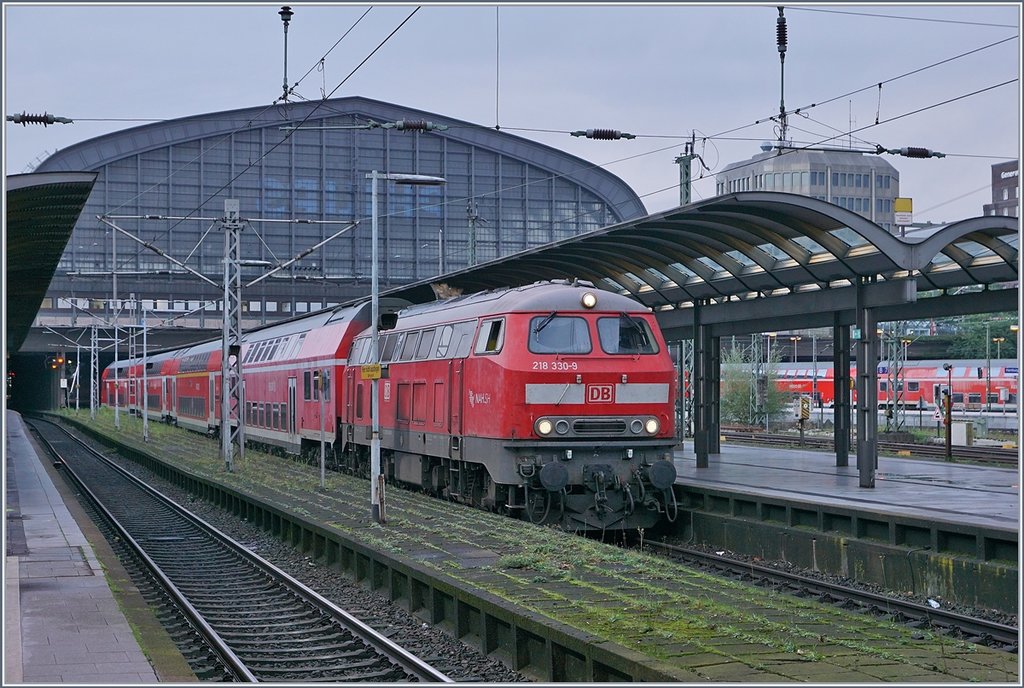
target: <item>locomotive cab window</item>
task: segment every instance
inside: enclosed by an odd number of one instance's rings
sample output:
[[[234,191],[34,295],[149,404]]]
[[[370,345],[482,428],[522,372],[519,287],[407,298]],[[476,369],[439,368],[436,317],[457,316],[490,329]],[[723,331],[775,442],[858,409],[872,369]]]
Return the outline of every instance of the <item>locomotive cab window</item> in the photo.
[[[646,321],[640,318],[631,317],[623,313],[615,318],[609,317],[599,318],[597,322],[600,342],[603,352],[610,354],[652,354],[657,352],[657,348],[654,338]]]
[[[547,315],[532,317],[529,327],[528,347],[530,352],[534,353],[555,354],[588,354],[592,349],[590,334],[587,322],[584,318],[569,316],[558,316],[553,312]]]
[[[475,348],[475,354],[487,354],[500,352],[503,344],[504,334],[504,319],[496,319],[482,322],[480,329]]]

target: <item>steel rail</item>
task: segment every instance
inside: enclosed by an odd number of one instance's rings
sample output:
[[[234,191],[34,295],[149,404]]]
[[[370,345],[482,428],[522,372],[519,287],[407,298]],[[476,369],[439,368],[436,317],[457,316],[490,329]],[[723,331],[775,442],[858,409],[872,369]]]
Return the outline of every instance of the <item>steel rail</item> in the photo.
[[[60,426],[50,423],[57,429],[91,455],[122,476],[132,484],[167,506],[174,512],[245,560],[248,564],[265,573],[297,596],[334,620],[403,669],[406,673],[422,681],[434,683],[451,683],[453,680],[322,596],[282,570],[252,552],[202,519],[186,510],[117,465]],[[223,640],[165,574],[161,571],[159,576],[184,604],[227,652],[244,672],[240,675],[249,677],[241,680],[259,681],[230,648],[228,641]],[[108,517],[116,524],[118,529],[154,570],[159,572],[159,566],[145,552],[142,547],[101,503],[76,475],[76,479]],[[57,456],[60,455],[49,441],[44,438],[47,448]],[[62,457],[64,467],[73,473]]]
[[[242,682],[258,682],[256,678],[217,632],[209,625],[205,619],[130,533],[70,465],[49,439],[39,432],[34,423],[29,422],[30,426],[37,431],[37,436],[54,458],[54,466],[69,476],[77,487],[88,497],[95,509],[101,513],[111,526],[167,592],[184,615],[202,636],[204,640],[214,651],[225,665]]]
[[[923,619],[932,624],[960,630],[976,639],[993,641],[1003,648],[1016,652],[1019,641],[1019,628],[969,616],[843,585],[829,582],[757,564],[654,540],[649,540],[644,543],[681,558],[699,561],[703,564],[730,571],[742,576],[760,577],[769,581],[777,581],[797,590],[816,591],[840,599],[846,599],[881,612],[916,619]]]

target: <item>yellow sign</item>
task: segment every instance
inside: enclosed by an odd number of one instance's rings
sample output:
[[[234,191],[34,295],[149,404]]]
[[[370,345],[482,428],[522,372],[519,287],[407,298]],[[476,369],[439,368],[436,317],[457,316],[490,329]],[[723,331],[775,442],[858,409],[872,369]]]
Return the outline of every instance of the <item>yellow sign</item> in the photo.
[[[809,397],[800,397],[800,419],[805,420],[810,418],[811,401]]]
[[[913,213],[913,204],[911,198],[895,198],[893,201],[893,207],[895,218],[896,225],[908,225],[912,223]]]
[[[361,366],[361,379],[366,380],[381,379],[381,364],[366,364]]]

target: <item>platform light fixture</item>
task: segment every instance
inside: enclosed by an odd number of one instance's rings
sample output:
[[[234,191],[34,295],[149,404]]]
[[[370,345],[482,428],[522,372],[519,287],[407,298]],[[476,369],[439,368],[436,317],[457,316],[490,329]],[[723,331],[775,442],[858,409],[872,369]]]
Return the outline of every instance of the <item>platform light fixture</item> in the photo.
[[[380,321],[379,305],[378,228],[378,182],[382,180],[408,185],[437,186],[446,184],[447,180],[442,177],[413,174],[383,173],[374,170],[365,176],[371,180],[371,214],[372,218],[371,257],[371,360],[376,366],[376,373],[371,379],[371,493],[371,515],[374,522],[383,523],[387,520],[381,507],[383,487],[380,460],[380,403],[378,390],[380,373],[379,329]]]

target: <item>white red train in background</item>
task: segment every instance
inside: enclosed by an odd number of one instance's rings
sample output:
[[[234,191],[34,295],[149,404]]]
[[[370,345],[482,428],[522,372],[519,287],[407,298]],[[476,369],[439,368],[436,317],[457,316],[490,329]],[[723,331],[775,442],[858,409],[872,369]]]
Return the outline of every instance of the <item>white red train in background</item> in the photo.
[[[883,362],[877,367],[879,408],[884,408],[894,403],[910,408],[935,408],[942,405],[942,392],[950,387],[954,411],[1017,410],[1019,363],[1014,359],[972,360],[910,360],[903,363],[902,380],[890,379],[889,363]],[[834,371],[831,362],[817,363],[817,379],[812,363],[779,363],[776,369],[776,384],[780,390],[796,395],[809,396],[822,406],[833,407],[835,402]],[[851,380],[856,376],[856,366],[851,368]],[[855,390],[851,392],[852,401],[856,401]]]
[[[653,315],[633,300],[580,282],[542,282],[527,286],[468,295],[399,309],[393,328],[379,334],[380,359],[387,373],[379,380],[382,475],[448,499],[572,530],[648,528],[678,513],[672,489],[676,475],[671,453],[676,442],[674,412],[676,381],[672,360]],[[334,467],[369,477],[371,381],[363,378],[364,365],[373,363],[369,303],[321,311],[246,332],[241,343],[245,440],[291,453],[318,452],[323,431]],[[102,402],[141,414],[140,397],[149,416],[203,432],[216,432],[220,424],[221,341],[217,340],[119,363],[103,371]],[[143,364],[147,379],[141,395]]]

